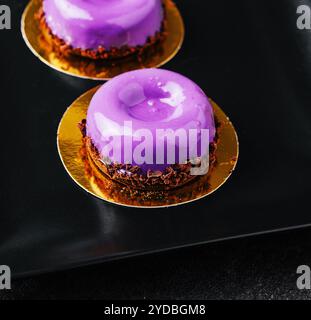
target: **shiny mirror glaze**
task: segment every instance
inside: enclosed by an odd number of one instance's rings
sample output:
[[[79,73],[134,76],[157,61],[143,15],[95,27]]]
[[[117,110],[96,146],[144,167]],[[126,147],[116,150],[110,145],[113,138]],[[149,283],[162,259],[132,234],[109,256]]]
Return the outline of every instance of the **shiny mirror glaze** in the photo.
[[[143,142],[145,151],[151,153],[152,164],[143,164],[144,170],[163,170],[169,165],[167,153],[170,147],[175,149],[176,163],[182,163],[190,159],[189,154],[205,155],[205,151],[201,149],[201,129],[208,130],[210,143],[214,141],[216,131],[212,106],[205,94],[193,81],[175,72],[161,69],[144,69],[126,73],[114,78],[102,86],[93,97],[89,107],[87,118],[87,135],[91,138],[94,145],[104,158],[108,156],[105,152],[107,145],[111,146],[116,154],[122,154],[121,162],[125,161],[124,149],[128,146],[124,142],[129,136],[132,145],[130,156],[134,154],[135,148]],[[161,130],[166,133],[168,129],[178,136],[179,130],[187,138],[182,140],[177,138],[173,142],[165,138],[164,150],[157,149]],[[156,156],[163,155],[163,164],[156,164]],[[113,162],[117,160],[113,152],[110,157]],[[145,131],[150,135],[144,135]],[[137,165],[134,160],[132,164]],[[143,136],[139,136],[140,132]]]
[[[75,48],[86,49],[98,49],[98,47],[102,47],[108,50],[113,47],[119,48],[125,45],[132,47],[140,45],[144,45],[148,37],[154,36],[156,32],[160,31],[163,18],[163,10],[161,0],[43,0],[43,9],[46,17],[46,21],[53,34]]]

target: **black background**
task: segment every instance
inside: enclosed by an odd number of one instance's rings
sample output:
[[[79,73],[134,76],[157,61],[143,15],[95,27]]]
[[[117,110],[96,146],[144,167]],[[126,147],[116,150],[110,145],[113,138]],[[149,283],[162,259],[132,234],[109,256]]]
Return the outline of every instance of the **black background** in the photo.
[[[56,128],[65,108],[78,96],[97,82],[73,79],[53,71],[35,59],[23,42],[19,29],[20,16],[27,1],[11,1],[13,24],[11,31],[0,31],[1,44],[2,168],[0,251],[0,264],[14,265],[13,272],[19,274],[32,270],[56,270],[65,265],[76,265],[79,261],[109,254],[122,249],[135,253],[134,247],[143,251],[207,240],[310,223],[309,193],[311,146],[310,76],[311,70],[311,32],[296,29],[296,9],[298,4],[311,4],[307,1],[227,1],[179,0],[178,5],[184,17],[187,31],[185,43],[179,55],[164,67],[183,73],[193,79],[221,106],[235,124],[240,138],[241,154],[237,170],[225,186],[207,200],[174,209],[150,212],[127,210],[104,204],[81,191],[68,177],[60,162],[56,148]],[[307,230],[236,240],[110,263],[103,265],[15,281],[12,292],[0,292],[0,298],[69,298],[265,298],[308,298],[311,294],[296,290],[296,269],[299,264],[311,264],[310,231]]]

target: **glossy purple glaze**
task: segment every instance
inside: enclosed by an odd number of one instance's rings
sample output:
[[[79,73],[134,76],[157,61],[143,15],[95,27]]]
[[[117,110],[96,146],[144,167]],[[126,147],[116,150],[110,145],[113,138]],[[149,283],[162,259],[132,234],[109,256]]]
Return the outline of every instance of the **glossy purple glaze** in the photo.
[[[191,80],[177,73],[161,69],[143,69],[122,74],[105,83],[96,93],[90,103],[87,115],[87,134],[92,140],[103,158],[108,157],[113,161],[140,165],[144,171],[150,169],[154,171],[165,169],[169,164],[166,153],[168,145],[175,147],[176,163],[182,163],[188,159],[194,148],[198,150],[197,156],[205,154],[200,148],[201,129],[209,129],[209,143],[215,139],[215,126],[212,106],[203,91]],[[158,129],[170,129],[176,131],[180,129],[186,132],[187,140],[183,142],[178,139],[171,142],[165,140],[164,160],[162,164],[156,164],[156,155],[158,151],[156,144],[159,140]],[[145,149],[151,151],[152,163],[138,163],[132,159],[133,151],[143,140]],[[138,134],[140,129],[147,129],[152,137],[143,138]],[[198,133],[195,137],[189,135],[190,129],[196,129]],[[132,142],[132,147],[128,139],[133,137],[137,137],[137,141]],[[125,147],[130,150],[130,162],[128,153],[124,153]],[[186,157],[179,154],[180,150],[186,151]],[[113,146],[113,152],[107,150],[107,145]]]
[[[53,34],[62,39],[75,48],[88,49],[96,49],[101,46],[107,49],[114,47],[118,48],[124,45],[133,46],[144,45],[148,37],[153,35],[160,30],[163,17],[162,0],[43,0],[43,9],[46,17],[46,21]]]

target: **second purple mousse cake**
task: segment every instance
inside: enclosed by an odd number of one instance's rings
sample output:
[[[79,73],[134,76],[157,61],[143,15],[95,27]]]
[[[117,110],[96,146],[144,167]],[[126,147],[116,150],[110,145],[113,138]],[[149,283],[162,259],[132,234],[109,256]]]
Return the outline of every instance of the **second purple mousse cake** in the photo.
[[[124,57],[134,53],[138,53],[162,40],[164,36],[165,22],[164,6],[162,0],[42,0],[42,5],[38,16],[43,33],[53,45],[55,50],[64,55],[75,55],[87,57],[93,59],[103,59]]]
[[[83,135],[89,159],[93,162],[100,171],[112,179],[137,189],[154,190],[168,190],[181,186],[195,178],[191,169],[200,166],[203,158],[209,159],[209,171],[215,162],[215,154],[217,143],[217,132],[212,105],[202,90],[191,80],[177,73],[161,69],[143,69],[125,73],[112,79],[99,88],[91,100],[87,114],[87,119],[82,121],[79,125]]]

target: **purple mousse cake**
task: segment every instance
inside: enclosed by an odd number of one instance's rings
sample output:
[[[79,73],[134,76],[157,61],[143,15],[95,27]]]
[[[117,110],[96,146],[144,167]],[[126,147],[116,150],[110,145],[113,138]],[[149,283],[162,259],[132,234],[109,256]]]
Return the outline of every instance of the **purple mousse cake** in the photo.
[[[42,5],[38,16],[43,33],[59,52],[64,55],[74,54],[94,59],[120,58],[143,50],[160,41],[164,37],[165,19],[164,6],[162,0],[42,0]]]
[[[82,121],[79,125],[83,135],[89,159],[107,176],[114,180],[131,186],[136,189],[159,190],[167,190],[175,188],[189,182],[197,176],[192,174],[192,168],[202,166],[202,158],[208,158],[209,171],[215,161],[215,152],[217,144],[217,132],[212,105],[202,90],[191,80],[177,73],[161,69],[143,69],[125,73],[112,79],[99,88],[91,100],[87,114],[87,119]]]

